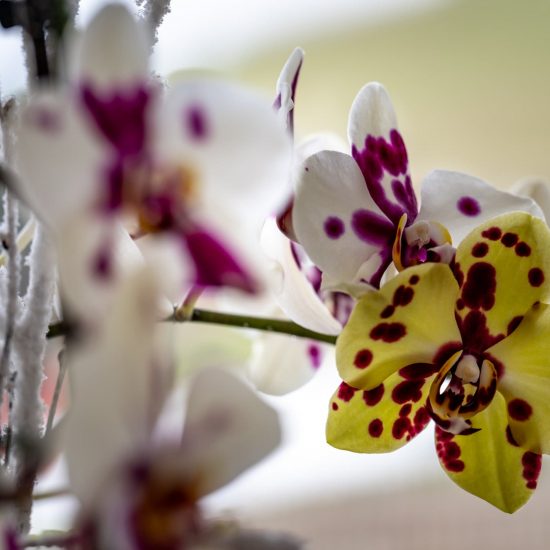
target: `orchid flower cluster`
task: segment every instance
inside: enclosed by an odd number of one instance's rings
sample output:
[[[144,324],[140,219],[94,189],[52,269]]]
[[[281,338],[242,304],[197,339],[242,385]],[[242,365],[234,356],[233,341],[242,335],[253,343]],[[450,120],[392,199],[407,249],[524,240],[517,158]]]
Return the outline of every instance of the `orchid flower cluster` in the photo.
[[[330,136],[314,136],[294,146],[294,108],[304,52],[296,48],[281,71],[274,103],[243,87],[217,78],[189,75],[170,86],[151,74],[148,62],[152,40],[144,24],[119,4],[105,6],[77,38],[64,37],[66,65],[59,78],[37,83],[27,95],[2,102],[2,181],[5,187],[0,286],[5,305],[1,316],[0,405],[4,400],[0,489],[3,507],[3,548],[26,546],[36,478],[60,457],[67,463],[69,490],[80,502],[71,531],[57,541],[60,546],[91,549],[298,548],[301,544],[288,536],[253,532],[205,517],[199,499],[226,484],[275,449],[282,435],[276,414],[250,386],[274,395],[294,390],[309,380],[322,364],[326,347],[336,343],[336,366],[342,381],[329,402],[327,441],[336,448],[359,453],[388,452],[403,446],[434,421],[436,451],[442,467],[457,485],[509,513],[525,504],[537,486],[542,454],[550,452],[550,366],[547,361],[550,332],[550,234],[541,207],[530,196],[546,196],[538,187],[507,193],[464,173],[435,170],[423,180],[418,198],[410,175],[407,151],[389,95],[381,84],[369,83],[360,90],[351,108],[348,125],[349,147]],[[197,321],[246,328],[248,383],[226,369],[207,368],[230,362],[223,343],[238,337],[217,332],[206,337],[207,357],[196,364],[188,360],[205,327]],[[44,365],[51,360],[51,342],[59,343],[59,374],[53,395],[43,396]],[[170,3],[151,1],[144,12],[157,26]],[[173,354],[173,323],[183,323],[184,355]],[[70,383],[69,406],[57,411],[66,372]],[[178,406],[179,429],[168,418],[183,389],[186,406]],[[19,221],[19,202],[31,210],[29,223]],[[195,308],[199,300],[225,312]],[[27,266],[20,259],[32,240]]]

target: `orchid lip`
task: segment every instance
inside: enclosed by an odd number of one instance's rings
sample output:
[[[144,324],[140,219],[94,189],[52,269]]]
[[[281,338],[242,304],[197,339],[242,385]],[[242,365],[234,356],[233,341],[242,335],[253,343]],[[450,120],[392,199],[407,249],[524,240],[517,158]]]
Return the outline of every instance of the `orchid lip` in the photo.
[[[443,366],[434,380],[430,389],[428,400],[430,404],[428,408],[437,424],[445,430],[456,429],[458,424],[463,425],[458,433],[463,433],[469,429],[470,425],[469,419],[487,408],[491,402],[496,391],[497,372],[492,362],[482,358],[478,359],[474,355],[466,354],[461,350],[452,355]]]

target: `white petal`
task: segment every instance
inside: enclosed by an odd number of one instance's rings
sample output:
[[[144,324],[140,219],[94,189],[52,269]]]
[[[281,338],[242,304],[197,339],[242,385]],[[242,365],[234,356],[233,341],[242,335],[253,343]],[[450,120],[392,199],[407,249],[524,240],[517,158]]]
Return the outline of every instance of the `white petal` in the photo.
[[[58,227],[77,211],[81,212],[92,205],[101,190],[98,186],[105,166],[106,150],[92,138],[71,95],[49,91],[44,91],[34,96],[22,110],[19,118],[18,137],[15,149],[16,163],[23,195],[38,216],[53,228]]]
[[[111,4],[100,10],[90,23],[83,36],[80,45],[79,64],[76,69],[76,78],[78,82],[90,83],[99,88],[117,88],[133,85],[148,78],[149,40],[146,31],[142,26],[122,4]]]
[[[202,495],[207,494],[228,483],[245,470],[266,456],[280,443],[280,430],[277,414],[250,389],[237,379],[222,370],[210,369],[201,372],[193,382],[189,397],[187,414],[182,443],[182,469],[196,472],[195,478],[198,483],[197,492]]]
[[[279,284],[275,284],[271,287],[278,304],[288,317],[297,323],[311,330],[328,334],[339,334],[341,327],[340,323],[336,321],[297,264],[291,249],[291,242],[280,232],[274,219],[270,218],[264,226],[261,238],[264,251],[268,257],[276,263],[276,268],[283,277],[279,279]]]
[[[255,343],[255,353],[248,370],[248,375],[253,384],[262,392],[273,395],[283,395],[299,388],[309,381],[315,374],[321,365],[324,354],[328,347],[317,342],[305,339],[276,334],[264,334]]]
[[[70,220],[59,232],[56,239],[56,246],[58,254],[61,292],[72,314],[83,320],[95,322],[103,318],[110,306],[117,290],[119,281],[144,265],[143,256],[126,231],[112,220],[101,219],[91,216],[80,216]],[[106,268],[110,274],[103,274],[96,263],[102,259],[102,255],[109,265]]]
[[[275,212],[289,192],[291,149],[289,136],[274,112],[269,102],[246,89],[222,81],[202,79],[182,81],[170,91],[159,115],[159,126],[158,155],[174,165],[180,165],[196,176],[195,192],[200,196],[203,210],[207,208],[211,200],[242,216],[263,221],[268,214]],[[215,218],[219,213],[210,208],[210,216]]]
[[[298,77],[303,61],[304,53],[301,48],[296,48],[292,53],[286,62],[281,72],[276,85],[277,98],[274,106],[279,105],[279,116],[285,121],[287,121],[287,117],[294,107],[294,96]]]
[[[365,138],[369,135],[380,137],[389,138],[390,131],[397,128],[397,118],[390,98],[386,90],[380,83],[373,82],[364,86],[359,92],[354,100],[350,111],[348,123],[348,136],[351,144],[361,151],[365,144]]]
[[[360,274],[368,280],[380,266],[380,253],[391,250],[391,237],[392,225],[372,200],[366,188],[363,177],[355,161],[347,155],[332,151],[323,151],[308,158],[303,165],[300,179],[297,184],[293,213],[293,226],[299,240],[314,263],[333,280],[339,280],[342,284],[355,282],[359,270],[368,261],[373,268],[373,272]],[[363,226],[359,221],[368,215],[376,220],[376,229],[380,226],[385,233],[379,235],[377,230],[373,234],[362,231]],[[369,228],[375,226],[369,222]]]
[[[531,199],[498,190],[478,178],[463,173],[440,170],[430,172],[423,182],[421,194],[422,202],[418,219],[432,221],[437,221],[443,224],[450,232],[454,246],[457,246],[466,235],[477,226],[489,219],[503,213],[517,211],[524,211],[540,218],[544,218],[542,211]]]
[[[124,282],[113,308],[105,317],[105,322],[96,334],[88,338],[82,346],[71,348],[68,358],[73,394],[70,414],[67,418],[64,436],[65,450],[72,489],[81,500],[88,502],[93,499],[98,487],[107,475],[136,448],[145,443],[154,419],[149,416],[155,397],[150,389],[153,376],[152,347],[155,321],[154,304],[156,297],[156,285],[149,272],[142,271]]]
[[[418,212],[417,203],[408,168],[408,159],[405,145],[397,127],[397,121],[391,100],[383,86],[377,83],[372,83],[365,86],[358,94],[351,108],[348,126],[349,139],[352,144],[352,153],[363,173],[366,184],[373,199],[393,223],[397,224],[402,215],[406,212],[409,222],[413,222]]]
[[[534,200],[539,205],[543,212],[547,223],[550,223],[550,182],[543,178],[525,178],[512,186],[511,192],[518,195],[528,197]]]

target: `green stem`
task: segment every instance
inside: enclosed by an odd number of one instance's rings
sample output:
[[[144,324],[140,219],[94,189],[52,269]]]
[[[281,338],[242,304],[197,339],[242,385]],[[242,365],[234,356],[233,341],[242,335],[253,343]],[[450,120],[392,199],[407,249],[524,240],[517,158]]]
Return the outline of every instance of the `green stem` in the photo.
[[[214,324],[259,330],[268,332],[286,334],[332,344],[336,343],[336,336],[319,333],[305,328],[291,321],[284,320],[223,313],[201,309],[194,309],[190,316],[182,315],[177,311],[163,321],[168,322],[194,322]],[[67,334],[70,328],[67,324],[62,321],[61,322],[50,325],[46,338],[53,338]]]

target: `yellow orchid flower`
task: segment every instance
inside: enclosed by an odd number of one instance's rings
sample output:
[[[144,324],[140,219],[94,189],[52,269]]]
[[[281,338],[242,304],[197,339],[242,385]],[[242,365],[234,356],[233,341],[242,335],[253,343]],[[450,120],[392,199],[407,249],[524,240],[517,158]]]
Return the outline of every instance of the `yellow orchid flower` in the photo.
[[[436,423],[436,448],[443,470],[461,487],[507,512],[513,512],[528,500],[536,486],[541,467],[541,453],[550,453],[550,263],[550,231],[544,222],[525,213],[515,212],[494,218],[472,231],[458,247],[454,264],[425,264],[406,269],[380,289],[367,293],[357,305],[338,340],[336,350],[338,370],[344,381],[331,399],[327,430],[327,441],[335,447],[357,452],[389,452],[402,446],[425,428],[431,417]]]

